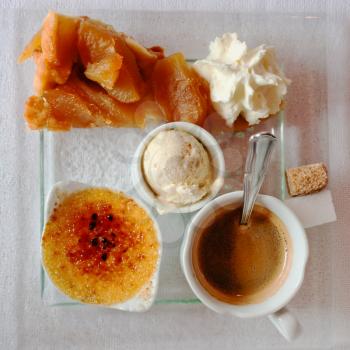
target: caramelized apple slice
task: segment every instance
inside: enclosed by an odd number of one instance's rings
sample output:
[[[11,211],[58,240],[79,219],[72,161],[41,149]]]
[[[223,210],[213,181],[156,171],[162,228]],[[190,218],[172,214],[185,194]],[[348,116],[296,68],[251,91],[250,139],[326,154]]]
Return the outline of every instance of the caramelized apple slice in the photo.
[[[71,68],[74,61],[76,59],[77,33],[80,20],[75,17],[70,17],[58,14],[53,12],[49,12],[43,23],[41,34],[41,46],[44,57],[49,62],[55,65],[69,67]]]
[[[30,96],[27,100],[25,104],[24,111],[24,116],[27,123],[30,129],[35,130],[43,129],[47,127],[47,123],[49,111],[49,106],[42,97],[34,96]]]
[[[164,48],[163,48],[160,46],[153,46],[147,49],[158,57],[156,58],[159,59],[163,59],[165,56],[164,52]]]
[[[115,99],[124,103],[128,103],[135,102],[139,101],[141,97],[140,93],[136,87],[125,65],[123,65],[120,70],[118,80],[114,87],[106,90],[110,96],[114,97]]]
[[[120,36],[125,39],[125,41],[128,46],[135,56],[137,61],[144,62],[154,62],[158,59],[164,58],[164,50],[162,47],[158,46],[154,46],[150,48],[146,48],[138,42],[132,37],[124,33],[119,33]]]
[[[141,65],[152,63],[154,63],[158,59],[158,55],[150,50],[147,49],[136,41],[136,40],[129,36],[124,35],[125,41],[128,46],[135,56],[136,59],[138,64]]]
[[[79,29],[78,49],[81,60],[86,70],[85,75],[91,80],[98,82],[112,96],[119,101],[127,103],[139,101],[144,91],[144,85],[134,54],[128,47],[123,37],[114,31],[112,27],[103,24],[103,23],[86,18],[82,22]]]
[[[34,79],[34,87],[37,94],[41,95],[45,90],[53,88],[57,84],[62,84],[66,82],[71,72],[71,67],[67,66],[57,66],[47,61],[44,56],[43,53],[35,51],[33,57],[34,55],[34,60],[36,64],[36,71]]]
[[[79,27],[78,42],[78,49],[81,60],[85,68],[85,76],[90,79],[98,83],[103,87],[107,89],[112,89],[119,75],[119,71],[122,64],[123,57],[116,52],[115,45],[115,41],[114,37],[116,33],[113,33],[110,28],[104,26],[100,23],[89,19],[84,19]]]
[[[66,91],[59,86],[54,89],[50,90],[44,92],[43,96],[31,96],[27,101],[25,107],[24,115],[29,127],[34,130],[46,128],[52,131],[65,131],[70,130],[73,126],[80,127],[90,127],[99,119],[95,109],[87,104],[78,94],[72,91]]]
[[[84,73],[87,78],[98,83],[103,87],[107,89],[112,89],[115,83],[115,82],[119,75],[119,71],[121,67],[122,63],[122,57],[117,54],[111,55],[105,57],[101,59],[97,62],[88,64]]]
[[[140,121],[135,122],[134,117],[138,104],[124,104],[117,101],[108,95],[102,88],[95,84],[83,81],[73,74],[64,85],[59,85],[55,88],[44,92],[42,96],[31,96],[26,102],[24,115],[30,128],[35,130],[45,128],[55,131],[64,131],[74,127],[86,128],[103,126],[124,127],[131,127],[138,126]]]
[[[139,67],[143,77],[146,80],[150,78],[153,71],[154,65],[158,59],[164,58],[164,49],[158,46],[155,46],[150,48],[146,48],[139,43],[133,38],[122,33],[123,38],[124,38],[126,43],[135,56],[137,64]]]
[[[36,65],[36,75],[34,79],[34,86],[37,94],[41,94],[46,90],[51,88],[57,84],[62,84],[66,82],[70,74],[73,63],[76,57],[76,51],[77,31],[79,22],[78,18],[64,16],[56,13],[50,12],[45,19],[41,29],[32,39],[21,54],[18,62],[22,62],[33,55]]]
[[[145,84],[142,78],[134,55],[127,45],[123,37],[119,35],[115,35],[115,46],[116,50],[123,58],[123,62],[121,68],[119,72],[119,76],[115,84],[112,89],[107,89],[108,93],[119,101],[126,103],[135,102],[140,100],[145,91]]]
[[[207,84],[192,68],[188,66],[182,54],[177,53],[157,61],[152,76],[152,82],[155,99],[160,106],[169,121],[185,121],[197,124],[202,125],[208,112],[209,100],[209,89]]]
[[[41,30],[39,30],[33,37],[30,42],[26,45],[24,49],[20,55],[18,59],[18,63],[22,63],[33,56],[34,52],[41,52]]]
[[[74,88],[78,90],[81,96],[92,105],[97,106],[102,120],[105,126],[122,127],[135,127],[134,116],[135,110],[138,106],[134,104],[125,104],[117,101],[106,93],[106,91],[95,84],[83,81],[77,78],[72,78],[72,84]],[[94,125],[95,126],[101,126],[100,122]]]
[[[166,120],[166,118],[159,106],[154,100],[153,95],[150,90],[141,100],[133,104],[136,106],[134,115],[135,127],[143,128],[150,124],[158,124],[161,122]]]
[[[102,112],[105,125],[113,127],[144,127],[149,120],[154,120],[158,122],[165,119],[158,105],[154,102],[152,94],[145,95],[139,102],[125,104],[117,101],[109,96],[104,90],[99,88],[98,85],[86,83],[78,79],[74,79],[73,82],[76,88],[80,89],[81,93],[84,93],[85,98],[89,100],[93,104],[99,107],[100,111]]]

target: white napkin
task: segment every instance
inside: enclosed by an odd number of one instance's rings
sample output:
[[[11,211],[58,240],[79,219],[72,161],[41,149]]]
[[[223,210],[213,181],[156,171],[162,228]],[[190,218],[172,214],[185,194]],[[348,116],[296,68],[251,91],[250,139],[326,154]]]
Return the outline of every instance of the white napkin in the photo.
[[[306,196],[294,197],[285,200],[285,204],[295,213],[305,228],[316,226],[336,221],[337,219],[332,197],[331,191],[327,190],[323,190],[323,191]]]

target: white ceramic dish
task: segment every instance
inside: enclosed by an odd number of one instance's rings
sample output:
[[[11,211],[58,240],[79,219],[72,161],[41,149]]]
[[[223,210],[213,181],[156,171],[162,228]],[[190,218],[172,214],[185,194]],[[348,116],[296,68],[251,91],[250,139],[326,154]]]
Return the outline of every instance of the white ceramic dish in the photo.
[[[213,136],[204,129],[194,124],[183,122],[172,122],[160,126],[151,131],[142,141],[138,147],[135,154],[135,161],[132,168],[132,178],[134,186],[140,196],[149,204],[155,207],[160,214],[167,213],[187,213],[197,211],[217,195],[221,188],[224,182],[225,168],[225,163],[222,151],[219,145]],[[165,204],[159,201],[156,195],[151,191],[144,178],[142,167],[143,154],[149,142],[161,131],[174,129],[183,130],[191,134],[199,140],[209,152],[215,172],[215,180],[214,180],[210,191],[204,198],[197,202],[190,205],[180,206],[169,204]]]
[[[142,288],[135,296],[125,302],[111,305],[100,305],[102,306],[127,311],[139,312],[148,310],[152,305],[155,299],[158,287],[158,280],[162,248],[162,242],[159,227],[156,221],[150,212],[147,207],[146,207],[136,199],[132,198],[140,207],[142,207],[151,218],[153,222],[157,235],[158,240],[160,244],[159,247],[159,257],[156,269],[153,276],[149,282],[145,285]],[[93,188],[90,185],[71,181],[67,181],[63,182],[59,182],[54,185],[48,195],[46,203],[45,214],[45,222],[44,229],[45,231],[45,226],[55,207],[69,194],[88,188]],[[112,190],[114,189],[108,188]]]
[[[203,222],[214,212],[220,208],[229,205],[233,209],[242,205],[243,197],[243,191],[236,191],[219,196],[209,203],[196,214],[188,226],[183,241],[180,255],[181,265],[186,278],[191,288],[198,298],[209,308],[219,313],[227,313],[238,317],[245,318],[268,316],[276,327],[286,339],[291,340],[298,334],[299,325],[296,319],[285,309],[277,314],[275,313],[285,307],[295,295],[303,282],[305,269],[309,254],[308,241],[303,227],[293,212],[281,201],[277,198],[265,195],[259,195],[256,202],[273,212],[286,226],[291,243],[292,253],[291,265],[285,280],[276,292],[259,303],[254,304],[236,305],[229,304],[218,300],[211,295],[204,289],[195,276],[192,263],[192,247],[196,233]]]

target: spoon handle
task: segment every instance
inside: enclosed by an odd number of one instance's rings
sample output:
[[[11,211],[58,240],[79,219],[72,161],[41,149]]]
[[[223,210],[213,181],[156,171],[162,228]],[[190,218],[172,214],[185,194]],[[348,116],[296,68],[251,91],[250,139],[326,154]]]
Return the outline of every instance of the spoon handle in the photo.
[[[256,198],[264,179],[275,143],[277,139],[274,135],[266,132],[262,132],[251,136],[249,140],[249,145],[247,158],[245,166],[243,196],[243,202],[244,200],[241,222],[242,226],[248,223]]]

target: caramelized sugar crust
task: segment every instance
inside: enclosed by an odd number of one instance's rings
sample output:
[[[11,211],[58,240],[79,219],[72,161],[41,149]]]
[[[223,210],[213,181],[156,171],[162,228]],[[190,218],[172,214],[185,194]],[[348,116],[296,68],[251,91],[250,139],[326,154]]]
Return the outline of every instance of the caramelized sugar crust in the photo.
[[[131,298],[144,286],[150,281],[156,269],[159,256],[159,244],[156,231],[152,221],[145,211],[134,201],[123,194],[100,188],[94,188],[76,192],[66,197],[55,209],[46,225],[42,240],[42,246],[43,264],[53,283],[63,292],[72,298],[86,303],[97,304],[110,304],[119,303]]]

